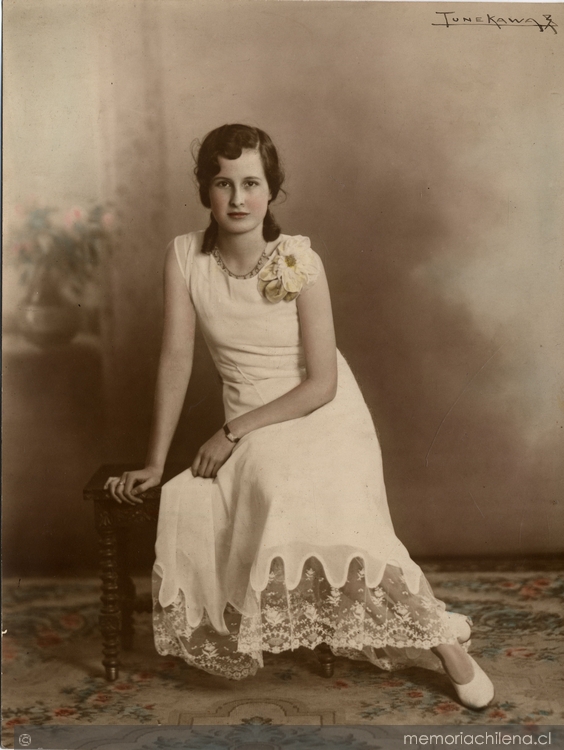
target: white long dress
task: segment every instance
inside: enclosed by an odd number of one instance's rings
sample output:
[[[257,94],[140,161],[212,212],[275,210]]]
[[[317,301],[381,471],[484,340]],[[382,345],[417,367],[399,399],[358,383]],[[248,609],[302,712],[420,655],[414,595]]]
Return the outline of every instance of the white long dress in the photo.
[[[304,417],[258,429],[242,438],[214,480],[194,477],[189,469],[165,484],[162,491],[153,577],[155,642],[158,653],[175,655],[206,671],[237,679],[253,674],[262,663],[262,651],[276,652],[325,642],[337,653],[369,659],[385,670],[404,664],[425,663],[431,647],[457,639],[443,603],[435,599],[423,574],[394,533],[386,498],[380,448],[371,416],[349,366],[339,352],[337,394],[333,401]],[[232,278],[219,264],[213,255],[201,253],[203,231],[176,237],[175,251],[204,336],[222,380],[226,421],[284,395],[306,377],[296,301],[269,302],[261,293],[256,278]],[[283,235],[267,248],[274,253],[279,243],[293,239]],[[319,257],[308,249],[317,264]]]

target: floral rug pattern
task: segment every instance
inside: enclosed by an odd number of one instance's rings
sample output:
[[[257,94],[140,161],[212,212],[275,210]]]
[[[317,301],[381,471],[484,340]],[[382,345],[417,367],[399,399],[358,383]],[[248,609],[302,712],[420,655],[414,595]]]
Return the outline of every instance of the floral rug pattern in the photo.
[[[373,664],[337,658],[333,679],[320,677],[315,655],[306,649],[263,656],[265,665],[256,676],[237,683],[199,671],[174,658],[158,656],[154,649],[150,614],[136,615],[136,636],[133,650],[123,653],[119,679],[112,684],[104,680],[98,627],[99,585],[95,579],[4,581],[3,663],[4,671],[3,717],[4,745],[9,748],[14,726],[28,724],[174,724],[173,716],[209,715],[212,724],[214,713],[222,702],[268,697],[281,700],[290,697],[300,701],[314,713],[338,709],[342,724],[564,724],[564,678],[561,667],[564,662],[564,576],[558,572],[443,572],[430,570],[426,572],[437,597],[445,601],[449,609],[470,616],[474,624],[471,651],[496,684],[496,700],[485,712],[472,712],[456,703],[454,691],[443,674],[412,667],[391,674],[378,670]],[[149,590],[149,580],[137,581],[139,594]],[[252,719],[261,724],[261,716]]]

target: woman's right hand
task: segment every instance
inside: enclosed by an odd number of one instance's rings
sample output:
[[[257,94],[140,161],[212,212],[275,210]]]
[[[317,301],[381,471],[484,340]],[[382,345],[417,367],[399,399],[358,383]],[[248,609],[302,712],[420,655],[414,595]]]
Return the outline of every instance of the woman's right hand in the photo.
[[[147,490],[160,484],[163,471],[151,467],[147,467],[139,470],[124,472],[121,477],[110,477],[106,482],[104,488],[110,491],[110,493],[115,500],[120,503],[125,502],[129,504],[142,504],[143,501],[140,495]]]

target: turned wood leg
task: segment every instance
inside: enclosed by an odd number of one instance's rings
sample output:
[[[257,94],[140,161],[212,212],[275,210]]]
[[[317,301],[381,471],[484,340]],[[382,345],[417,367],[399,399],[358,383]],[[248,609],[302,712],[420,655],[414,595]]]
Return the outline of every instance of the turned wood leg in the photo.
[[[324,643],[322,643],[317,646],[315,650],[317,654],[318,660],[321,666],[322,675],[327,678],[333,677],[335,657],[329,646]]]
[[[129,535],[127,529],[120,529],[118,533],[117,542],[117,553],[119,597],[121,616],[121,647],[125,650],[130,650],[133,644],[134,628],[134,621],[133,616],[136,600],[136,591],[134,583],[129,574],[128,553],[128,539]]]
[[[101,607],[99,621],[103,645],[103,656],[102,663],[105,668],[106,678],[110,681],[116,680],[119,673],[119,663],[121,624],[121,618],[118,573],[117,536],[112,521],[110,512],[102,507],[96,507],[96,514],[97,529],[100,537],[100,556],[102,585],[101,590]]]

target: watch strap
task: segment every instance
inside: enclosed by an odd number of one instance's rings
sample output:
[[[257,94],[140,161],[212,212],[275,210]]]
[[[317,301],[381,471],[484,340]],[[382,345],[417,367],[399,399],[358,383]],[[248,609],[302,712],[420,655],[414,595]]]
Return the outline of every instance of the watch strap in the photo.
[[[239,438],[232,434],[232,433],[227,422],[223,425],[223,429],[227,438],[230,442],[235,443],[239,442],[240,438]]]

